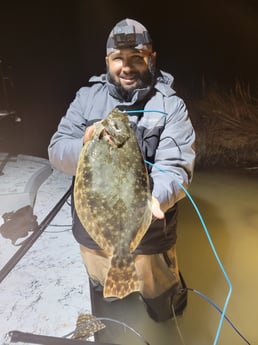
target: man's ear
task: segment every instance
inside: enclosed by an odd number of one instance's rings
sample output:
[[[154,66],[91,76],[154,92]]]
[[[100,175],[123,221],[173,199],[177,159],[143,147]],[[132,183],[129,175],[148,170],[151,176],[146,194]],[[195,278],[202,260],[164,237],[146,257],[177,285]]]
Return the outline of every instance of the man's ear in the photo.
[[[106,66],[108,66],[109,62],[108,60],[108,56],[105,57]]]

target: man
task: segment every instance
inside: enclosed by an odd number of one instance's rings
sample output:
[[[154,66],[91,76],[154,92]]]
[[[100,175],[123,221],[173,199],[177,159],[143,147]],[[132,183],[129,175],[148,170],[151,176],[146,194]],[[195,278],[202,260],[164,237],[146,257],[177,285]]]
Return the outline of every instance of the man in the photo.
[[[155,321],[164,321],[176,314],[182,314],[187,302],[187,294],[182,277],[179,272],[176,253],[177,202],[185,196],[179,184],[188,189],[192,179],[195,156],[194,148],[195,134],[184,102],[176,94],[172,88],[173,78],[170,74],[159,70],[156,66],[156,54],[153,50],[151,38],[146,28],[136,20],[124,19],[115,25],[108,38],[106,59],[107,73],[90,78],[91,85],[80,89],[65,115],[61,120],[57,132],[53,135],[49,147],[49,158],[52,166],[68,174],[75,175],[79,155],[84,143],[92,137],[94,130],[94,123],[106,117],[110,111],[116,107],[122,111],[130,111],[130,119],[145,160],[149,162],[148,166],[153,200],[152,211],[154,220],[135,252],[135,265],[140,284],[140,294],[147,308],[149,314]],[[82,257],[91,281],[94,286],[103,286],[108,268],[109,259],[91,238],[82,226],[73,207],[73,233],[75,238],[80,244]]]

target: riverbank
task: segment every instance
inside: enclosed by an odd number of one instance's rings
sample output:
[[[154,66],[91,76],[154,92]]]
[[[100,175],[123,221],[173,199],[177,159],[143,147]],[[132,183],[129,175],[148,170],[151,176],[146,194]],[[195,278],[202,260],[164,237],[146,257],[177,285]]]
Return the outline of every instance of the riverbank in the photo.
[[[248,86],[244,86],[238,81],[232,89],[224,89],[216,87],[203,88],[203,92],[200,98],[189,101],[189,108],[190,114],[196,133],[196,149],[197,153],[196,162],[196,167],[207,168],[213,167],[240,168],[258,168],[258,98],[252,95]]]

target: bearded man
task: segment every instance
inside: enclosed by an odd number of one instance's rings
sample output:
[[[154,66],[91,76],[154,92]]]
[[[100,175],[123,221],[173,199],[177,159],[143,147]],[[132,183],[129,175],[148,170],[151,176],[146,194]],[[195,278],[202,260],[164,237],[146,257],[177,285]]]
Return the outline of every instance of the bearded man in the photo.
[[[53,167],[75,177],[78,160],[82,147],[94,134],[94,124],[104,118],[115,108],[130,114],[130,121],[145,161],[149,162],[148,168],[152,198],[152,206],[153,220],[149,228],[133,254],[140,287],[139,293],[151,318],[160,322],[182,313],[187,303],[187,292],[183,278],[179,271],[176,250],[178,201],[185,196],[179,184],[188,189],[192,180],[195,157],[194,143],[195,133],[185,104],[172,87],[173,77],[168,73],[157,68],[156,55],[149,32],[141,23],[131,19],[124,19],[115,25],[108,36],[105,59],[107,71],[104,75],[90,77],[90,85],[80,88],[53,136],[49,146],[49,159]],[[73,235],[80,245],[81,255],[93,287],[99,290],[103,287],[111,259],[93,240],[82,225],[72,204],[73,228]]]

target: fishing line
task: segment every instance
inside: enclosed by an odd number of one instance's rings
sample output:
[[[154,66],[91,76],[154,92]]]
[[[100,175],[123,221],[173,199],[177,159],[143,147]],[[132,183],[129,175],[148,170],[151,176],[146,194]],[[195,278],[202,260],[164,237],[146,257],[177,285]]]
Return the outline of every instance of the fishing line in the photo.
[[[195,293],[204,299],[209,303],[218,311],[222,314],[222,310],[210,299],[205,295],[197,290],[190,288],[183,288],[182,291],[184,290],[188,290],[193,292]],[[229,318],[225,315],[224,317],[225,319],[236,332],[248,345],[252,345],[251,344],[237,328]]]
[[[182,344],[185,345],[186,345],[182,334],[180,328],[178,324],[177,317],[175,313],[175,310],[173,304],[172,302],[171,307],[173,315],[173,320],[174,318],[176,328],[179,335],[179,337],[181,341]]]
[[[165,116],[169,115],[168,114],[168,113],[158,110],[147,110],[141,109],[143,110],[139,109],[141,110],[136,109],[138,110],[124,110],[119,112],[124,113],[130,114],[137,113],[142,113],[146,112],[159,113],[163,114]]]
[[[70,200],[66,200],[66,204],[69,206],[71,206],[71,201]]]
[[[225,270],[217,253],[214,245],[212,241],[208,230],[201,214],[196,204],[190,194],[185,188],[184,186],[177,182],[179,186],[184,192],[192,204],[199,218],[203,228],[205,232],[211,247],[218,264],[228,284],[229,288],[228,294],[225,300],[224,306],[221,312],[221,316],[216,334],[213,345],[216,345],[220,334],[222,325],[224,318],[228,321],[228,319],[225,314],[228,304],[232,291],[232,284]],[[120,112],[128,114],[150,112],[160,113],[167,117],[168,113],[158,110],[125,110]],[[145,163],[155,168],[164,173],[168,173],[170,172],[163,169],[152,163],[145,160]],[[170,138],[175,142],[178,148],[181,153],[181,151],[179,147],[173,138]],[[230,321],[230,323],[235,330],[236,329]],[[242,336],[239,332],[237,333]],[[159,119],[157,123],[160,121]]]
[[[56,234],[65,232],[69,232],[73,229],[72,228],[68,228],[63,230],[57,231],[45,231],[45,233],[52,234]]]
[[[73,225],[71,224],[51,224],[48,226],[53,227],[70,227]]]
[[[159,113],[163,115],[163,116],[167,116],[168,114],[168,113],[158,110],[150,110],[138,109],[136,110],[126,110],[122,111],[123,114],[127,113],[130,117],[130,114],[139,113],[146,113],[144,112],[153,113]],[[152,129],[149,129],[146,134],[144,134],[143,140],[144,140],[148,139],[148,135],[152,132]],[[159,123],[161,121],[162,117],[155,123],[154,127],[156,127]],[[180,149],[176,142],[176,144],[180,152]],[[175,141],[172,137],[171,139],[175,142]]]
[[[196,204],[192,198],[190,194],[185,188],[185,187],[178,182],[179,186],[184,192],[192,204],[200,220],[209,242],[213,252],[222,272],[228,284],[229,288],[228,294],[226,298],[221,316],[216,334],[214,341],[214,345],[216,345],[220,334],[223,321],[227,307],[232,291],[232,285],[230,280],[223,266],[212,241],[208,230],[201,214]],[[146,112],[153,112],[160,113],[167,117],[168,113],[158,110],[126,110],[122,112],[125,113],[129,113],[127,114]],[[153,167],[164,173],[169,173],[169,171],[164,170],[156,165],[149,162],[145,160],[145,163],[148,164]]]
[[[145,345],[150,345],[150,343],[139,333],[133,328],[125,323],[121,321],[107,317],[94,317],[94,319],[93,320],[89,320],[84,323],[87,327],[87,325],[93,324],[97,321],[110,321],[118,324],[123,326],[131,331],[138,337],[142,340]],[[67,338],[75,333],[75,330],[71,332],[62,337],[64,338]],[[82,325],[78,328],[82,328],[83,330],[84,326]]]
[[[230,280],[223,266],[212,241],[208,230],[201,214],[196,204],[190,194],[185,188],[185,187],[178,182],[177,182],[180,187],[184,192],[187,196],[192,204],[200,220],[207,237],[213,252],[222,272],[228,284],[229,288],[228,294],[226,298],[221,316],[216,334],[213,345],[216,345],[220,334],[223,320],[225,318],[225,314],[232,290],[232,285]],[[148,164],[153,167],[164,173],[170,173],[170,172],[161,168],[155,164],[153,164],[145,160],[145,163]]]
[[[144,113],[146,112],[159,113],[167,117],[168,113],[158,110],[150,110],[138,109],[136,110],[129,110],[119,111],[124,114],[126,113],[130,115],[130,114],[137,113]],[[176,141],[173,137],[168,136],[163,138],[162,139],[162,140],[167,139],[171,139],[177,147],[181,155],[182,153],[181,149],[179,146]],[[144,134],[143,140],[145,140],[152,136],[148,136],[152,133],[152,129],[149,129],[149,131],[146,131],[148,132]],[[162,117],[156,122],[154,127],[156,127],[162,118]]]

